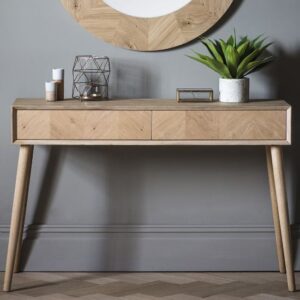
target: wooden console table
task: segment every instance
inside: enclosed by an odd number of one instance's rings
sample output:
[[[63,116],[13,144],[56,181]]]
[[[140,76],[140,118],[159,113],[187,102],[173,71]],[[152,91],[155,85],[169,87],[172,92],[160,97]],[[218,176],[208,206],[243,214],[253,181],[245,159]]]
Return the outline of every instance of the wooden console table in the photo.
[[[4,291],[10,291],[13,273],[18,271],[23,235],[23,229],[34,145],[142,145],[146,146],[155,145],[193,145],[197,146],[208,145],[239,145],[266,146],[267,165],[276,240],[276,246],[280,272],[286,272],[289,292],[295,290],[290,229],[282,157],[282,145],[291,145],[291,108],[285,101],[256,101],[244,104],[200,103],[178,103],[174,100],[161,100],[157,99],[139,100],[117,100],[97,102],[82,102],[71,100],[48,103],[41,99],[20,99],[15,101],[12,108],[12,135],[13,143],[20,145],[19,159],[18,163],[6,266],[6,271],[4,281]]]

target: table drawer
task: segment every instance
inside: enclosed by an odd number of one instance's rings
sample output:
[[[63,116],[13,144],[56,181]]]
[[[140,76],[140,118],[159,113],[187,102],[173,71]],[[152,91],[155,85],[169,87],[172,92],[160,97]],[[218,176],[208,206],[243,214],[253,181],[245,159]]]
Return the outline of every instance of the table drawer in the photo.
[[[14,140],[151,140],[151,111],[105,111],[97,110],[93,111],[83,110],[18,110],[15,112],[14,131]]]
[[[153,140],[287,140],[287,110],[272,111],[154,111],[152,118],[152,136]]]

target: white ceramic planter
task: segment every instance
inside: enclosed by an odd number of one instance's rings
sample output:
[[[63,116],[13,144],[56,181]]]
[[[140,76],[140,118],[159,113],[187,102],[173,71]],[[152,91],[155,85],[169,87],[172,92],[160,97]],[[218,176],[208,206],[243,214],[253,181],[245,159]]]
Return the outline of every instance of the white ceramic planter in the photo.
[[[220,78],[219,83],[220,98],[220,102],[235,103],[247,102],[249,99],[249,80],[248,78],[238,79],[226,79]]]

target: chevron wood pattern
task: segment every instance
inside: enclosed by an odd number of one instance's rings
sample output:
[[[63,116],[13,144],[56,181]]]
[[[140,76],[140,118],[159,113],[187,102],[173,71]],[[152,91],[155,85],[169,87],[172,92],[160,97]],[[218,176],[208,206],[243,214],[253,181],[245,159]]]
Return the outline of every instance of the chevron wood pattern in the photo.
[[[252,300],[279,300],[300,299],[300,292],[291,293],[287,292],[285,278],[282,274],[274,273],[21,273],[15,275],[14,292],[8,293],[0,292],[0,300],[33,300],[37,299],[46,300],[105,300],[155,300],[159,299],[166,300],[237,300],[241,299]],[[296,279],[300,284],[300,272],[296,275]],[[0,273],[0,278],[3,279],[3,273]]]
[[[175,47],[191,41],[205,32],[209,29],[224,15],[231,5],[234,0],[193,0],[183,8],[173,13],[164,16],[153,18],[138,18],[123,14],[107,5],[103,0],[61,0],[63,5],[77,21],[80,24],[87,30],[93,34],[112,44],[129,49],[144,51],[153,51],[167,49]]]
[[[124,139],[142,140],[151,139],[151,112],[137,111],[125,111],[121,112],[115,111],[101,111],[97,110],[93,111],[78,110],[74,111],[66,110],[54,110],[50,111],[32,110],[22,110],[17,112],[17,133],[19,138],[26,139],[30,137],[34,139],[115,139],[123,140]]]
[[[290,122],[291,108],[283,101],[267,102],[260,102],[231,106],[218,103],[205,104],[201,103],[191,104],[178,103],[174,100],[149,99],[145,100],[117,100],[95,102],[91,104],[67,100],[59,103],[48,103],[41,99],[33,100],[16,100],[13,110],[13,141],[51,141],[63,141],[70,143],[74,141],[93,141],[105,143],[107,141],[139,141],[143,143],[155,142],[159,143],[169,142],[206,142],[211,144],[217,142],[225,144],[244,141],[245,144],[253,143],[273,144],[277,143],[284,144],[290,143]]]
[[[285,112],[275,111],[250,111],[240,112],[226,110],[228,111],[154,111],[152,116],[153,130],[152,135],[153,139],[162,140],[195,140],[199,139],[212,140],[224,139],[225,140],[275,140],[277,139],[282,140],[286,139],[286,116]]]

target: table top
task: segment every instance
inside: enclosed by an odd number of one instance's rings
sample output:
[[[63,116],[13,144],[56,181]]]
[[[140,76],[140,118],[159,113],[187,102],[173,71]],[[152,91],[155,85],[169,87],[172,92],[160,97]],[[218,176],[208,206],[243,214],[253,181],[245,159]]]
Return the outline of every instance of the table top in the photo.
[[[162,110],[173,111],[182,110],[219,110],[223,111],[242,110],[286,110],[291,107],[288,103],[282,100],[252,100],[246,103],[222,103],[217,101],[213,102],[195,102],[179,103],[175,100],[171,99],[122,99],[98,101],[91,101],[81,102],[80,100],[68,99],[62,101],[48,102],[43,99],[35,99],[32,98],[28,99],[17,99],[12,106],[15,109],[20,109],[24,110],[28,109],[33,110],[98,110],[143,110],[141,111]]]

